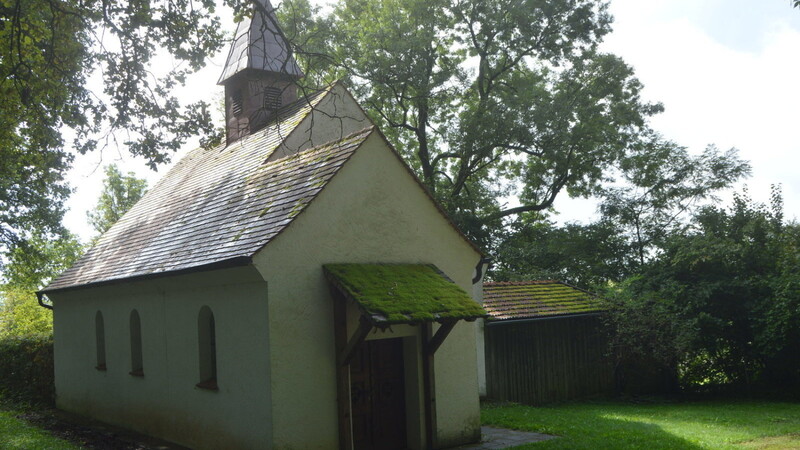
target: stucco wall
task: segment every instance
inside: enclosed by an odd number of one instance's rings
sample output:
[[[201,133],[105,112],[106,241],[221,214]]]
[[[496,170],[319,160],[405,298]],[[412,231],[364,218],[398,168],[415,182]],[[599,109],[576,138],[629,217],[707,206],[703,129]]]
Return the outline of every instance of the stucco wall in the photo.
[[[341,84],[336,84],[330,90],[291,133],[284,140],[268,159],[268,161],[273,161],[306,149],[326,144],[337,140],[368,127],[372,124],[358,104]]]
[[[338,443],[332,299],[322,271],[322,264],[339,262],[362,263],[388,262],[407,263],[433,263],[468,292],[472,292],[471,278],[479,256],[449,225],[375,132],[302,214],[254,258],[255,264],[268,282],[273,399],[274,415],[272,424],[275,448],[336,448]],[[442,446],[475,441],[479,436],[479,412],[475,349],[475,323],[460,322],[435,355],[438,438]],[[412,333],[419,337],[419,326]]]
[[[253,267],[185,275],[49,295],[54,303],[55,365],[57,404],[59,408],[138,430],[195,448],[267,448],[271,439],[267,289],[266,284]],[[198,341],[197,318],[202,305],[208,305],[214,314],[216,327],[218,391],[203,390],[195,386],[199,381]],[[141,318],[144,378],[130,375],[130,350],[129,317],[135,307]],[[100,310],[104,316],[107,371],[96,371],[95,314]]]

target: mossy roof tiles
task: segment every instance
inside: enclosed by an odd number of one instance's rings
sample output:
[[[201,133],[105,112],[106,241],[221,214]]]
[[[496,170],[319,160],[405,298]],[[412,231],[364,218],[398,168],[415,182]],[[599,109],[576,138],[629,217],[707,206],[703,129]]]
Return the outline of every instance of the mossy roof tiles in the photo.
[[[279,119],[259,132],[227,146],[194,150],[179,162],[74,265],[49,284],[42,292],[47,292],[162,273],[181,271],[229,262],[247,260],[284,229],[317,195],[373,131],[371,127],[339,140],[271,162],[265,162],[270,155],[324,96],[324,92],[285,109]]]
[[[600,312],[603,308],[596,296],[588,292],[557,281],[527,281],[523,282],[511,282],[483,283],[483,305],[492,320],[500,320],[547,317]]]
[[[461,288],[450,280],[435,265],[417,264],[326,264],[324,268],[326,276],[333,285],[347,297],[355,301],[364,316],[370,319],[373,324],[378,326],[405,323],[414,323],[465,319],[470,320],[486,316],[486,312]]]

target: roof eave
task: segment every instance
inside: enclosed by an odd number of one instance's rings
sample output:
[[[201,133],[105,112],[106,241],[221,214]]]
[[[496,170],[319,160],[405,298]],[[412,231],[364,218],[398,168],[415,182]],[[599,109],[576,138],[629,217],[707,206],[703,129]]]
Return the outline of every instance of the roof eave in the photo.
[[[511,324],[515,324],[555,319],[560,319],[595,316],[599,316],[608,311],[605,310],[599,310],[597,311],[567,314],[557,314],[542,316],[498,319],[491,316],[487,318],[486,323],[488,325]]]
[[[57,288],[46,287],[36,292],[37,295],[44,295],[63,292],[114,285],[124,283],[155,279],[188,274],[239,267],[250,265],[252,262],[252,257],[248,256],[241,256],[206,264],[180,269],[161,272],[154,272],[126,277],[103,280],[95,282],[73,285]]]

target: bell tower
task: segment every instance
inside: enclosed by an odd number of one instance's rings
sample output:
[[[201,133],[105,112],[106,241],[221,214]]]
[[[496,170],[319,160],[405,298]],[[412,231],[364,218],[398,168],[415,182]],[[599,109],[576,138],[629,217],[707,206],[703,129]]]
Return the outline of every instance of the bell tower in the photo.
[[[294,102],[297,98],[297,88],[295,82],[304,75],[290,52],[289,43],[279,28],[274,9],[268,0],[256,0],[259,4],[254,6],[252,17],[244,18],[239,24],[222,74],[217,84],[225,87],[226,143],[229,144],[264,127],[281,106]]]

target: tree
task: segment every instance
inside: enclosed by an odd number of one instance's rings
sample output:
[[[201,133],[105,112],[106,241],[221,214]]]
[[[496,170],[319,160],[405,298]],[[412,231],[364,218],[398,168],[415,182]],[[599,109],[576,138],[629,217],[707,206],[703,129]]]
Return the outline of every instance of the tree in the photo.
[[[618,224],[627,236],[635,253],[635,260],[642,267],[667,237],[675,234],[686,225],[691,213],[701,206],[703,201],[714,198],[715,194],[724,189],[730,188],[733,184],[750,173],[750,164],[740,159],[735,148],[723,153],[713,146],[709,146],[699,155],[690,155],[686,148],[664,140],[660,136],[654,135],[639,146],[634,147],[620,159],[620,183],[602,189],[600,209],[604,220]]]
[[[749,173],[749,164],[739,159],[736,150],[721,152],[711,145],[701,155],[692,155],[685,149],[654,135],[634,148],[620,159],[617,179],[601,188],[600,219],[594,223],[583,225],[574,223],[558,226],[540,216],[523,216],[500,232],[494,249],[495,261],[492,276],[498,279],[538,278],[556,278],[590,289],[603,289],[604,284],[621,281],[638,273],[661,252],[666,239],[682,233],[688,226],[690,217],[718,193]]]
[[[146,192],[147,184],[146,180],[137,178],[133,172],[123,175],[115,165],[111,164],[105,168],[106,177],[103,183],[103,190],[93,211],[87,213],[88,220],[98,234],[102,234],[121,218]]]
[[[622,280],[632,273],[630,260],[634,253],[620,226],[612,221],[600,221],[586,225],[571,223],[559,226],[550,221],[534,218],[530,220],[525,220],[512,224],[502,237],[495,250],[490,276],[495,281],[512,281],[538,279],[557,279],[590,290],[601,288],[610,282]]]
[[[47,310],[39,306],[35,292],[43,287],[53,278],[72,265],[81,255],[84,249],[75,236],[62,229],[61,235],[49,235],[45,233],[33,233],[32,237],[15,245],[4,255],[7,260],[0,289],[0,298],[2,302],[0,309],[0,337],[17,336],[50,332],[52,328],[52,314]]]
[[[435,0],[346,0],[338,4],[331,15],[318,18],[319,27],[300,27],[313,30],[326,26],[332,34],[324,49],[314,38],[312,57],[307,59],[303,47],[296,50],[301,61],[314,60],[319,53],[329,53],[330,67],[346,73],[358,96],[431,190],[467,233],[488,245],[487,227],[499,228],[504,218],[527,212],[548,210],[562,191],[578,197],[596,193],[608,170],[624,156],[646,126],[647,117],[661,110],[661,106],[640,100],[641,86],[630,67],[617,57],[599,52],[596,47],[611,28],[606,2],[594,0],[521,1]],[[523,205],[505,208],[497,198],[516,193]],[[288,0],[286,11],[304,10],[304,0]]]
[[[664,252],[647,266],[641,275],[630,279],[608,295],[627,301],[616,302],[613,315],[619,342],[624,342],[638,354],[646,354],[649,349],[657,347],[678,364],[684,385],[733,384],[748,386],[770,383],[775,386],[800,384],[800,364],[796,357],[799,347],[797,325],[800,321],[800,276],[796,270],[800,245],[798,225],[783,223],[781,191],[774,189],[772,207],[754,202],[745,193],[736,196],[730,209],[709,205],[695,215],[691,228],[668,238],[663,246]],[[669,325],[652,327],[667,316]]]
[[[63,202],[70,192],[63,179],[75,152],[84,153],[113,142],[126,146],[132,154],[144,157],[152,168],[168,160],[171,152],[181,147],[189,137],[215,135],[206,102],[184,106],[173,94],[174,89],[183,83],[188,75],[205,64],[206,57],[221,49],[225,42],[215,10],[215,0],[115,0],[93,1],[65,0],[7,0],[0,2],[0,169],[0,249],[25,238],[25,232],[35,228],[52,233],[57,231],[63,211]],[[151,66],[158,52],[166,52],[175,63],[161,74]],[[92,92],[87,82],[95,74],[103,80],[102,92]],[[241,10],[251,0],[226,0],[226,4]],[[63,132],[68,129],[75,139],[68,148]]]

